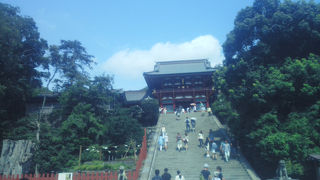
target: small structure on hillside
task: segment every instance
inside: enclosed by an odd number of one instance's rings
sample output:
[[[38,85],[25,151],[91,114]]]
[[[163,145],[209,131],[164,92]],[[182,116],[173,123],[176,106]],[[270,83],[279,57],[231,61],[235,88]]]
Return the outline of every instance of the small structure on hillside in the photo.
[[[137,90],[124,91],[123,95],[124,97],[125,103],[128,105],[140,105],[143,99],[146,99],[144,98],[148,97],[148,90],[147,88],[143,88],[145,89]]]
[[[309,155],[310,159],[314,162],[315,172],[317,180],[320,180],[320,154],[313,154]]]
[[[46,96],[46,102],[43,110],[43,114],[47,115],[51,113],[55,108],[59,108],[60,107],[58,99],[59,98],[59,94],[55,93],[45,93],[47,94],[42,93],[29,99],[27,102],[26,107],[26,114],[37,113],[39,113],[42,106],[44,96]]]

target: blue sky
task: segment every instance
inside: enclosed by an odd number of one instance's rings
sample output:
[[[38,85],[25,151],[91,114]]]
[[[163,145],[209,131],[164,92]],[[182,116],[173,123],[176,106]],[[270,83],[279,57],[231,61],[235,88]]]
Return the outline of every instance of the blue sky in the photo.
[[[192,0],[163,0],[159,1],[147,0],[126,0],[110,0],[106,1],[98,0],[87,1],[83,0],[0,0],[2,2],[7,3],[20,8],[22,15],[30,16],[35,20],[42,38],[46,39],[49,44],[57,44],[62,40],[79,40],[86,49],[88,53],[94,56],[97,64],[90,73],[96,75],[103,73],[114,75],[115,79],[114,87],[129,90],[139,89],[146,86],[141,72],[153,71],[153,66],[156,61],[187,59],[197,59],[208,58],[213,66],[222,62],[223,58],[222,50],[221,46],[225,40],[227,33],[233,29],[233,23],[237,13],[243,8],[252,5],[253,0],[228,0],[224,1],[212,0],[190,1]]]

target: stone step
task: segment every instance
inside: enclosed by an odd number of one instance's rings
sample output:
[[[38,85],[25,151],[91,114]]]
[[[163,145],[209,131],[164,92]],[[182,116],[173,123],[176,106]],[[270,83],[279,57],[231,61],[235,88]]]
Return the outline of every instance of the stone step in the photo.
[[[159,169],[162,174],[164,168],[168,168],[172,176],[175,176],[177,170],[180,170],[187,180],[193,179],[198,180],[200,172],[203,168],[204,163],[209,164],[209,170],[213,173],[216,167],[217,166],[221,166],[223,170],[224,177],[229,180],[229,179],[240,180],[246,180],[250,179],[247,173],[237,159],[232,159],[231,158],[229,162],[225,162],[219,154],[217,161],[210,158],[206,158],[204,155],[207,151],[203,148],[199,148],[198,135],[199,131],[202,130],[205,137],[208,136],[209,130],[210,129],[214,130],[214,134],[217,139],[223,139],[223,134],[215,122],[212,116],[209,116],[205,113],[193,113],[189,114],[185,114],[181,115],[179,121],[174,114],[161,115],[158,122],[158,126],[162,126],[166,127],[166,132],[168,133],[169,139],[168,147],[169,147],[168,151],[161,151],[157,150],[156,154],[155,159],[153,170]],[[196,128],[196,132],[192,132],[188,133],[189,139],[189,149],[186,151],[182,151],[180,152],[176,150],[176,135],[178,131],[184,138],[185,124],[184,120],[186,116],[197,118]]]

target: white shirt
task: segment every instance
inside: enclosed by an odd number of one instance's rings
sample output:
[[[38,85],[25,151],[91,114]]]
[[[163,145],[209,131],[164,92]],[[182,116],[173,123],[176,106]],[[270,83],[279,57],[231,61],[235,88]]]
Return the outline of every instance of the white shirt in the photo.
[[[164,137],[165,142],[168,142],[168,136],[166,134]]]
[[[204,137],[202,133],[199,133],[198,138],[199,139],[204,139]]]
[[[181,178],[180,179],[178,174],[175,178],[175,180],[185,180],[185,179],[181,174]]]

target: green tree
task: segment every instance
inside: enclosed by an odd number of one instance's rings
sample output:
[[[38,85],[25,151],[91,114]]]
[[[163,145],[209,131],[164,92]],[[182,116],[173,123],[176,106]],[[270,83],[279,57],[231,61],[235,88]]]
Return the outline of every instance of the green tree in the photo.
[[[66,86],[75,84],[78,81],[88,81],[89,77],[87,77],[86,69],[90,69],[93,62],[93,56],[87,54],[85,49],[79,41],[71,41],[61,40],[61,45],[51,45],[49,49],[49,55],[47,58],[47,64],[43,67],[46,71],[45,76],[46,84],[45,89],[48,90],[53,80],[56,84],[56,89],[60,89],[58,88],[63,86],[60,84],[62,83]],[[42,106],[40,110],[38,120],[38,125],[41,121],[44,107],[45,107],[47,94],[44,92],[43,97]],[[66,80],[64,81],[60,79]]]
[[[147,126],[148,125],[155,125],[157,123],[159,115],[159,105],[157,100],[155,99],[147,98],[142,101],[141,106],[143,112],[142,114],[142,118],[140,119],[140,123]]]
[[[45,40],[41,39],[35,23],[32,18],[20,16],[19,9],[6,4],[0,3],[0,81],[0,139],[2,140],[7,132],[14,126],[14,122],[23,116],[25,111],[25,102],[31,95],[33,88],[40,87],[41,85],[41,78],[43,74],[37,70],[37,68],[46,66],[47,62],[44,56],[45,51],[47,48],[47,44]]]
[[[319,21],[320,5],[314,2],[298,1],[262,0],[256,0],[253,5],[240,11],[235,20],[235,28],[228,34],[227,39],[223,45],[225,56],[224,66],[218,68],[213,77],[217,93],[221,92],[213,106],[214,112],[227,123],[235,136],[239,141],[248,158],[264,179],[272,177],[279,160],[283,159],[287,161],[287,167],[290,175],[301,179],[312,179],[309,172],[311,167],[307,160],[307,156],[311,153],[319,152],[319,125],[318,100],[320,96],[320,73],[320,59],[319,55],[320,43]]]
[[[107,145],[122,145],[130,141],[140,142],[143,134],[142,128],[137,119],[142,119],[142,111],[140,107],[122,108],[121,95],[112,88],[113,77],[108,75],[95,76],[92,80],[87,72],[93,63],[93,56],[89,55],[79,41],[68,41],[62,40],[59,45],[51,45],[48,50],[46,41],[40,38],[36,25],[31,18],[20,16],[19,9],[0,3],[0,138],[23,139],[30,139],[35,140],[37,147],[33,159],[32,168],[37,172],[63,171],[76,165],[80,145],[85,147]],[[60,107],[43,120],[42,116],[46,103],[47,93],[52,86],[59,94]],[[33,94],[39,95],[39,88],[44,95],[40,112],[25,117],[25,102]],[[41,79],[46,84],[41,88]]]
[[[106,137],[108,137],[109,140],[111,144],[119,145],[127,142],[131,139],[134,139],[135,141],[140,143],[143,135],[143,131],[142,128],[137,119],[130,115],[133,115],[131,109],[125,108],[120,108],[115,112],[110,117],[107,123],[108,129]]]
[[[85,80],[89,79],[87,71],[94,63],[93,56],[88,54],[85,49],[78,40],[71,41],[61,40],[60,45],[54,45],[50,46],[50,54],[49,58],[50,66],[48,66],[48,75],[52,71],[54,72],[48,80],[49,84],[53,78],[56,84],[56,89],[67,87],[74,85],[77,81],[81,80]],[[61,77],[58,79],[54,79],[56,74],[57,72]]]
[[[137,107],[127,108],[122,108],[120,103],[114,101],[117,95],[113,92],[112,85],[113,77],[105,75],[95,77],[93,80],[78,80],[74,84],[64,88],[61,92],[59,100],[61,108],[57,110],[48,118],[52,123],[51,119],[61,119],[55,123],[55,128],[49,130],[50,134],[44,132],[40,134],[40,139],[39,148],[36,153],[35,162],[39,163],[39,172],[51,171],[49,169],[60,170],[77,165],[77,159],[80,145],[85,148],[93,145],[98,146],[104,145],[108,146],[113,145],[120,146],[132,139],[140,143],[143,135],[142,127],[136,118],[140,118],[142,113],[141,109]],[[47,144],[52,144],[53,148],[49,148]],[[115,105],[111,109],[111,104]],[[85,159],[89,160],[90,156]],[[50,158],[46,156],[51,156]]]
[[[226,58],[225,63],[228,64],[233,64],[242,58],[251,63],[258,64],[270,64],[283,62],[285,58],[289,57],[298,58],[306,57],[309,53],[320,54],[320,51],[318,47],[320,42],[320,34],[319,30],[320,25],[319,16],[320,10],[319,5],[314,2],[299,1],[295,2],[291,1],[285,1],[281,4],[279,0],[256,0],[252,7],[248,7],[240,11],[237,16],[234,23],[235,25],[234,29],[227,35],[227,40],[223,45],[224,53]]]
[[[50,54],[48,58],[48,65],[44,67],[47,71],[46,78],[47,81],[46,88],[48,90],[51,83],[54,80],[56,84],[56,89],[59,89],[59,87],[66,88],[74,85],[79,81],[88,81],[89,78],[85,69],[90,68],[93,62],[92,57],[94,56],[88,55],[84,47],[82,47],[80,41],[68,41],[62,40],[61,45],[57,46],[54,45],[50,46],[49,50]],[[40,140],[40,130],[42,117],[44,108],[46,104],[46,100],[47,94],[44,94],[42,104],[36,124],[37,124],[37,132],[36,137],[38,143]],[[36,165],[36,174],[38,174],[38,165]],[[59,75],[60,77],[58,80],[55,75]]]
[[[64,119],[69,116],[77,104],[82,103],[90,104],[92,107],[95,114],[104,119],[107,114],[108,110],[110,110],[111,106],[118,103],[117,101],[115,102],[117,95],[112,90],[113,77],[104,75],[94,77],[94,80],[87,80],[89,79],[80,80],[76,83],[74,85],[70,86],[63,91],[59,99],[60,103],[62,107],[62,115]]]

